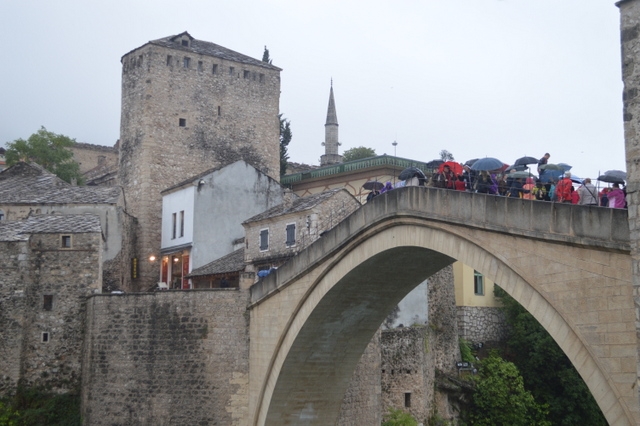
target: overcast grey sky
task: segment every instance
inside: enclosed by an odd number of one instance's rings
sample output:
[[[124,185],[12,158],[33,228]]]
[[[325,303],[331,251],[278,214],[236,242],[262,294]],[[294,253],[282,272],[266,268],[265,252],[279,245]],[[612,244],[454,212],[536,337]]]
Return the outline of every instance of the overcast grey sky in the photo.
[[[330,83],[333,77],[342,151],[360,145],[374,148],[377,154],[393,154],[392,141],[397,140],[397,156],[424,161],[435,159],[442,148],[451,151],[459,162],[488,155],[509,163],[526,154],[539,158],[549,150],[552,162],[572,163],[574,174],[584,178],[612,168],[625,170],[621,91],[619,11],[612,0],[464,0],[450,1],[254,0],[173,2],[164,0],[56,1],[0,1],[4,62],[0,82],[0,144],[32,134],[41,126],[92,144],[113,145],[119,136],[121,55],[151,40],[188,31],[191,35],[260,59],[265,45],[269,48],[273,64],[282,68],[280,110],[291,122],[293,137],[289,153],[292,161],[318,164],[321,154]]]

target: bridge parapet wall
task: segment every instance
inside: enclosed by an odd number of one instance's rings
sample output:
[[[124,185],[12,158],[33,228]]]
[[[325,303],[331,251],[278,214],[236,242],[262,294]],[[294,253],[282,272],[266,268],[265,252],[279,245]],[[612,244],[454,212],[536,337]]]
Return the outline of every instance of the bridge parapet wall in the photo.
[[[585,246],[629,253],[630,249],[627,210],[518,199],[466,192],[422,187],[406,187],[385,193],[363,206],[305,250],[300,253],[277,271],[251,288],[251,302],[256,303],[325,258],[326,254],[335,251],[372,226],[391,217],[413,217],[465,226],[471,229],[479,229],[570,245]]]

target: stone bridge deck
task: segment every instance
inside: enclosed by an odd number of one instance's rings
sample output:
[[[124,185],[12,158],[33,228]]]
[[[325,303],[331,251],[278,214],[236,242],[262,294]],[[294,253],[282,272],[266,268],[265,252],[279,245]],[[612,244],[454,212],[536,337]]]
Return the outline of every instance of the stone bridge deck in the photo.
[[[389,311],[413,288],[432,274],[457,259],[479,271],[502,287],[535,317],[558,343],[579,371],[610,424],[640,424],[638,397],[635,388],[637,377],[637,343],[627,211],[515,199],[428,188],[411,187],[392,191],[365,205],[273,274],[251,288],[250,355],[250,391],[249,412],[252,425],[333,424],[351,374],[367,344]]]

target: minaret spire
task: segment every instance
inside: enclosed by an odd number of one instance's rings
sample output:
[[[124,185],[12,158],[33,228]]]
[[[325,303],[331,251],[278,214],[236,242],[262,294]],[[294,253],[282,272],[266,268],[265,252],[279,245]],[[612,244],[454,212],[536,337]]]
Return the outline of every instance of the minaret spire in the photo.
[[[321,145],[325,146],[325,154],[321,156],[321,166],[342,163],[342,157],[339,153],[338,148],[340,145],[338,137],[338,123],[333,88],[333,80],[331,79],[330,93],[327,113],[327,117],[325,125],[325,142]]]

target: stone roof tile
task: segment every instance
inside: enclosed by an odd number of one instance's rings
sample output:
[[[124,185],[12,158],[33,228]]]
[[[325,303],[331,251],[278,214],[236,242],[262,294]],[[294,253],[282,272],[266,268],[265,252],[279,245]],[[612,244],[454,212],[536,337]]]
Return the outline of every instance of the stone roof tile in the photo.
[[[23,220],[11,221],[0,221],[0,241],[23,241],[27,240],[30,234],[54,233],[67,233],[71,234],[84,233],[101,233],[102,231],[99,216],[92,214],[80,214],[78,215],[35,215]]]
[[[217,57],[223,59],[230,60],[235,62],[258,66],[274,70],[281,71],[281,68],[262,61],[234,51],[213,43],[195,39],[186,32],[166,37],[148,42],[148,43],[170,48],[182,50],[199,54]],[[189,46],[183,46],[173,40],[184,34],[187,34],[191,39]]]
[[[205,276],[225,273],[238,272],[244,270],[245,266],[244,259],[244,249],[239,249],[231,253],[213,261],[201,267],[194,269],[187,277]]]
[[[106,187],[74,186],[64,181],[37,164],[20,162],[0,172],[0,204],[116,204],[121,196],[121,187]]]
[[[325,201],[344,189],[340,188],[336,188],[321,193],[295,199],[291,204],[283,203],[265,211],[244,221],[245,224],[259,221],[287,214],[296,213],[306,211],[311,209]]]

